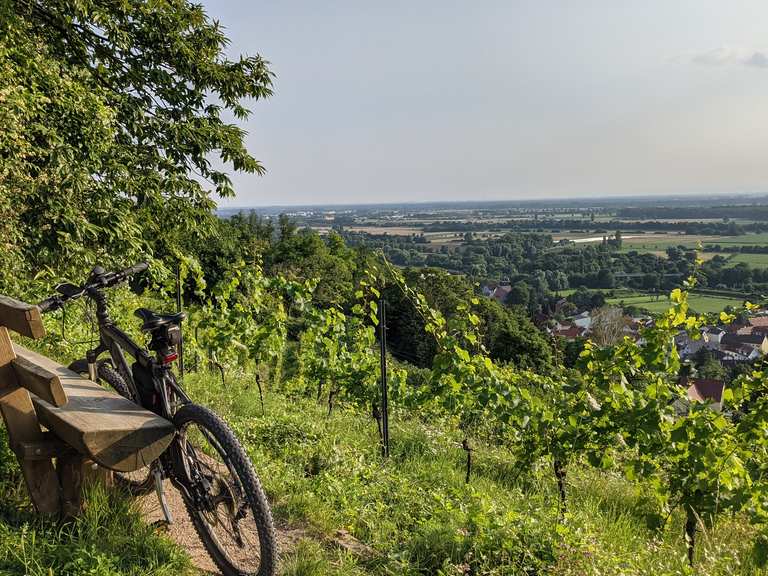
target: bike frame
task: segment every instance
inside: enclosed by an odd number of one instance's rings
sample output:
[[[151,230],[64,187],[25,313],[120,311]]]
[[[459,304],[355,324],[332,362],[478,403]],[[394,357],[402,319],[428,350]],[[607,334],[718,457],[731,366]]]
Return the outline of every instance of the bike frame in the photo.
[[[153,357],[148,351],[136,343],[109,318],[106,297],[100,289],[90,289],[87,295],[96,302],[99,331],[99,345],[86,353],[86,357],[90,379],[95,381],[97,377],[97,360],[102,355],[108,352],[118,372],[129,387],[136,400],[141,398],[125,353],[132,357],[144,368],[150,371],[155,389],[160,395],[164,412],[163,416],[171,420],[178,405],[178,398],[183,403],[192,402],[173,377],[170,366]]]
[[[59,309],[68,301],[85,296],[95,303],[98,328],[98,344],[86,353],[87,370],[91,380],[98,381],[98,358],[108,354],[116,370],[137,405],[152,411],[177,425],[176,435],[167,449],[149,465],[149,476],[135,483],[141,491],[153,482],[166,522],[172,523],[172,516],[164,495],[163,481],[166,477],[181,493],[191,517],[214,526],[206,516],[214,512],[219,523],[217,508],[224,503],[238,545],[242,545],[238,522],[246,516],[248,507],[252,507],[243,490],[243,478],[215,434],[205,427],[206,418],[193,414],[198,407],[192,407],[192,412],[179,421],[177,410],[193,402],[177,383],[171,365],[178,356],[175,348],[181,342],[179,324],[184,316],[180,314],[170,317],[160,316],[146,309],[137,309],[137,315],[145,319],[143,329],[152,335],[148,347],[140,346],[110,318],[105,290],[148,268],[145,262],[118,272],[107,272],[99,267],[95,267],[86,285],[60,284],[57,288],[58,295],[47,298],[38,305],[41,313]],[[211,449],[216,452],[228,470],[228,476],[224,477],[203,461],[204,450],[199,454],[194,442],[188,442],[187,429],[190,423],[204,423],[199,429]],[[201,540],[210,553],[214,550],[228,563],[235,566],[210,529],[205,528],[206,537],[200,532]],[[131,366],[127,357],[136,359]],[[227,477],[236,478],[238,482],[228,481]]]

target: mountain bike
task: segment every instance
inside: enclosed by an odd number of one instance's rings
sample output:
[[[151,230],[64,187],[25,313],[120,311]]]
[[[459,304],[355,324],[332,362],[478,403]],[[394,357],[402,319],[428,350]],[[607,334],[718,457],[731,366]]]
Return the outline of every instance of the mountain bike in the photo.
[[[142,322],[141,330],[149,336],[148,348],[138,345],[110,319],[105,290],[124,282],[149,268],[145,262],[118,272],[108,272],[100,267],[94,268],[83,286],[68,283],[57,285],[57,294],[38,304],[43,313],[64,307],[67,302],[86,296],[94,303],[99,336],[96,347],[88,351],[85,359],[74,362],[70,368],[94,381],[101,380],[113,387],[120,395],[171,421],[176,429],[175,438],[160,458],[147,467],[130,474],[115,473],[115,482],[135,496],[156,491],[167,524],[174,522],[163,490],[163,480],[167,478],[180,492],[194,528],[212,559],[225,576],[272,576],[276,573],[277,549],[270,507],[260,482],[243,448],[227,424],[210,409],[192,402],[175,378],[172,365],[178,356],[184,313],[160,314],[145,308],[136,309],[135,314]],[[130,366],[125,354],[134,359]]]

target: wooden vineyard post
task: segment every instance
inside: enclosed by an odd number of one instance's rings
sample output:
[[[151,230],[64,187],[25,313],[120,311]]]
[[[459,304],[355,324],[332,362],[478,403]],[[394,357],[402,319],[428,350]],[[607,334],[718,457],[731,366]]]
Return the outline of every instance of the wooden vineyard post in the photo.
[[[378,304],[380,336],[380,349],[381,379],[380,386],[382,409],[381,408],[382,450],[382,457],[389,457],[389,416],[388,393],[386,350],[387,346],[386,341],[386,301],[382,297]]]
[[[13,450],[21,443],[38,443],[44,440],[34,407],[28,391],[18,385],[12,363],[16,356],[6,327],[0,325],[0,409],[8,432],[9,442]],[[31,500],[40,513],[53,514],[60,512],[60,495],[58,479],[51,458],[35,460],[19,458],[20,466],[27,484]]]

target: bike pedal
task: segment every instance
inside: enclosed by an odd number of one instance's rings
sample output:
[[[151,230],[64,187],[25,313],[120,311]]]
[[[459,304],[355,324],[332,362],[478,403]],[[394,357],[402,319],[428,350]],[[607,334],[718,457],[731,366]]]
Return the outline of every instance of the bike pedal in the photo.
[[[166,532],[170,530],[172,523],[163,519],[155,521],[150,524],[151,527],[156,530],[160,530]]]

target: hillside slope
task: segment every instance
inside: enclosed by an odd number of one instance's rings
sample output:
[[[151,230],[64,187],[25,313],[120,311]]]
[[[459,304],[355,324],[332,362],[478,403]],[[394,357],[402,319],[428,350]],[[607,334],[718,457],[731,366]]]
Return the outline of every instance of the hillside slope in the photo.
[[[464,454],[458,444],[461,435],[450,426],[426,425],[402,413],[392,415],[392,455],[388,461],[380,458],[374,421],[351,408],[339,408],[328,417],[326,407],[306,399],[268,392],[263,413],[247,376],[221,387],[220,381],[205,375],[191,375],[186,381],[196,398],[225,414],[244,442],[267,489],[280,525],[292,533],[291,549],[283,560],[284,575],[356,574],[688,574],[681,532],[683,519],[674,515],[660,532],[651,501],[620,477],[579,466],[570,473],[570,510],[563,523],[558,522],[556,489],[546,469],[528,478],[518,476],[514,463],[504,450],[477,444],[473,477],[469,485],[464,484]],[[42,524],[25,511],[14,510],[14,498],[4,497],[0,524],[0,571],[9,574],[82,574],[174,574],[195,572],[185,552],[147,526],[127,501],[95,491],[83,519],[68,529]],[[752,546],[756,531],[739,517],[723,521],[704,535],[698,554],[696,574],[762,574],[760,550]],[[10,495],[10,483],[6,473],[3,495]]]

